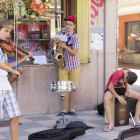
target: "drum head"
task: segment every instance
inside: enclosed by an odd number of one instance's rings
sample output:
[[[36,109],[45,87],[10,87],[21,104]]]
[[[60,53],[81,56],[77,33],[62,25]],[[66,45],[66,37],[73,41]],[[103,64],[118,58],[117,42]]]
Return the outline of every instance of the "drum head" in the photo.
[[[75,91],[75,82],[71,81],[57,81],[56,84],[51,84],[51,90],[52,88],[56,89],[57,92],[68,92]],[[52,83],[54,83],[53,81]]]

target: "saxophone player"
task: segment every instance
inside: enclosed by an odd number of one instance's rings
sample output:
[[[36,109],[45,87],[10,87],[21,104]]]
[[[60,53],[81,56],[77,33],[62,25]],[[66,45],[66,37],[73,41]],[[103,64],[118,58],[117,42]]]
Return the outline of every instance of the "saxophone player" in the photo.
[[[75,17],[70,15],[71,16],[67,16],[64,20],[65,20],[65,30],[63,31],[58,32],[57,35],[66,35],[67,37],[67,42],[61,42],[59,38],[55,38],[51,39],[50,44],[51,47],[53,47],[58,43],[63,50],[63,54],[65,63],[64,67],[60,68],[59,66],[58,71],[59,81],[73,81],[76,83],[76,87],[77,87],[78,79],[80,71],[80,63],[78,54],[78,50],[80,46],[80,41],[78,35],[73,31],[76,26],[76,19]],[[75,92],[71,92],[69,96],[70,96],[69,107],[68,104],[68,94],[65,95],[64,106],[64,110],[57,115],[58,116],[62,116],[62,115],[64,111],[65,115],[77,115],[73,108],[76,94],[76,90]]]

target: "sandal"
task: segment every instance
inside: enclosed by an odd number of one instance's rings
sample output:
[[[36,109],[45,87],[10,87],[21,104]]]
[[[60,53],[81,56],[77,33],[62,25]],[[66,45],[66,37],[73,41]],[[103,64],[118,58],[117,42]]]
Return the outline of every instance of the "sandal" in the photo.
[[[135,124],[135,126],[140,126],[140,123],[136,123],[138,124]]]
[[[107,126],[104,130],[105,132],[109,132],[115,128],[113,127]]]

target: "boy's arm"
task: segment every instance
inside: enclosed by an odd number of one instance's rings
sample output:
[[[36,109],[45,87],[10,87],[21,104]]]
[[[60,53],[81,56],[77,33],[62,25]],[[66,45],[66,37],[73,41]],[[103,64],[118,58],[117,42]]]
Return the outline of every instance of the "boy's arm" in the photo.
[[[8,66],[1,62],[0,63],[0,69],[2,69],[12,73],[16,75],[20,76],[20,73],[19,72],[14,70]]]
[[[122,105],[125,105],[127,102],[123,99],[125,98],[120,97],[116,92],[114,89],[114,84],[111,82],[108,87],[109,91],[117,98]]]
[[[29,55],[27,55],[22,58],[18,60],[18,64],[22,63],[22,62],[31,57],[32,57],[32,54],[29,52],[28,51]],[[8,63],[8,60],[5,60],[5,64],[11,68],[12,68],[16,66],[16,61],[14,62]]]
[[[126,82],[125,81],[124,85],[126,89],[126,96],[131,97],[130,92],[129,94],[128,83]]]
[[[114,89],[114,84],[111,82],[108,87],[109,90],[118,100],[119,96]]]
[[[75,56],[76,56],[76,54],[78,51],[80,45],[80,41],[78,37],[79,36],[75,36],[73,40],[74,40],[73,45],[73,49],[70,48],[62,42],[60,42],[60,46],[63,48],[64,48],[68,51],[70,55]]]
[[[66,46],[63,42],[60,42],[60,45],[61,47],[66,49],[69,53],[70,54],[73,56],[76,56],[76,54],[78,50],[79,49],[73,49],[73,50],[68,47],[67,48],[67,44]]]
[[[61,41],[59,38],[52,38],[50,42],[50,47],[53,48],[56,44],[57,43]]]

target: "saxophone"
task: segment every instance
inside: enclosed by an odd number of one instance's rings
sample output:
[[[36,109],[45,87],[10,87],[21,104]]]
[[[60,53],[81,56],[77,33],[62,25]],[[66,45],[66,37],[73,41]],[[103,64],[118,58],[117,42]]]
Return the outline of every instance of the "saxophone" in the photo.
[[[63,53],[63,49],[64,48],[60,47],[60,43],[58,46],[59,50],[60,53],[56,56],[56,58],[58,62],[58,67],[60,68],[64,68],[65,64]]]

